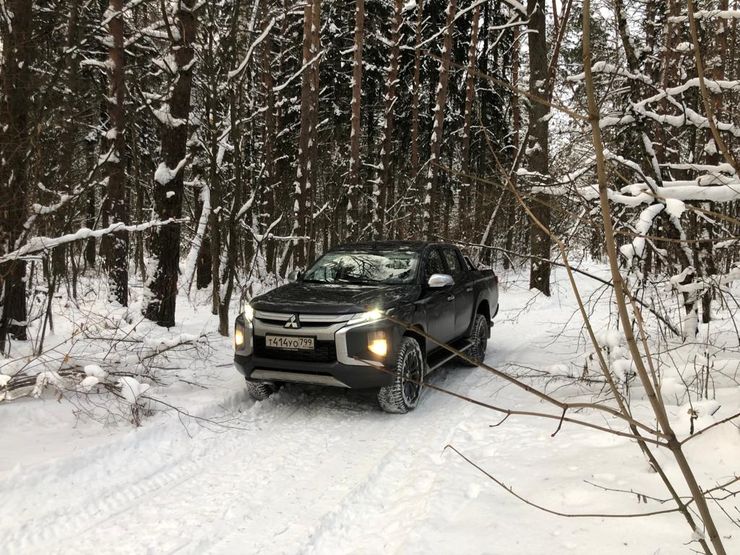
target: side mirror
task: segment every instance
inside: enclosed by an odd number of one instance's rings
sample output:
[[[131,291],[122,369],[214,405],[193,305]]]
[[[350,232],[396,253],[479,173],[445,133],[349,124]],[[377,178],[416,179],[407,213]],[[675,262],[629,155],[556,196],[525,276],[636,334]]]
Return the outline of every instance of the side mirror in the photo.
[[[292,270],[288,275],[288,281],[292,283],[292,282],[296,282],[299,281],[303,274],[303,272],[299,270]]]
[[[428,281],[428,286],[435,289],[448,287],[454,285],[454,281],[451,275],[445,274],[432,274]]]

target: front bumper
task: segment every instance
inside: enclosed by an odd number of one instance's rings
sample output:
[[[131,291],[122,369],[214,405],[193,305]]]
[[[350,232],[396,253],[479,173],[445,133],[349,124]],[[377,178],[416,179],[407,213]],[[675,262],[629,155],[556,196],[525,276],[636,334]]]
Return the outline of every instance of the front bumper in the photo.
[[[236,333],[241,333],[245,339],[241,347],[237,346],[234,362],[236,368],[248,381],[265,382],[292,382],[352,388],[378,388],[391,384],[394,377],[384,370],[389,361],[394,361],[403,331],[387,320],[353,323],[352,314],[342,315],[300,315],[301,328],[285,327],[294,314],[255,311],[252,322],[240,315],[236,321]],[[265,335],[300,336],[312,336],[315,340],[318,350],[303,356],[301,352],[270,349],[265,346]],[[368,336],[382,334],[387,341],[388,349],[385,357],[379,357],[368,351]],[[321,345],[321,357],[316,356]]]
[[[265,382],[283,382],[300,383],[361,389],[366,388],[379,388],[390,384],[394,377],[383,371],[381,367],[365,365],[348,365],[337,362],[331,363],[318,363],[293,361],[289,362],[250,355],[237,355],[234,360],[235,367],[248,381]]]

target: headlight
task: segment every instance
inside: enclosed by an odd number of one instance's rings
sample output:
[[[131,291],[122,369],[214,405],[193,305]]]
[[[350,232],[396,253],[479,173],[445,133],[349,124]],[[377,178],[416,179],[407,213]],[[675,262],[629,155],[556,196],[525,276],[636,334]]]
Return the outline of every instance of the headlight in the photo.
[[[242,301],[242,313],[246,321],[252,322],[254,315],[254,310],[251,306],[248,301]]]
[[[377,309],[373,309],[363,313],[359,313],[355,315],[349,320],[348,324],[354,324],[374,321],[379,319],[383,317],[383,312]]]

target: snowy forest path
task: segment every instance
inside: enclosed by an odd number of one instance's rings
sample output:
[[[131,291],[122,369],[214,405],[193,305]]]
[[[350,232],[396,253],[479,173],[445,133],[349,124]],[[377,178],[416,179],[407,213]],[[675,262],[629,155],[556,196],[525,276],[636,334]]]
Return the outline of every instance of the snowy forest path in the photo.
[[[454,414],[456,400],[442,394],[428,394],[424,404],[414,413],[399,417],[380,413],[369,394],[300,388],[289,388],[250,411],[256,415],[251,421],[235,420],[233,424],[241,429],[198,433],[191,439],[179,440],[168,438],[165,431],[144,430],[136,444],[127,444],[77,460],[60,461],[54,472],[40,472],[39,480],[48,480],[49,496],[42,502],[35,496],[24,497],[24,483],[32,488],[33,471],[14,486],[3,504],[19,512],[27,524],[2,535],[11,552],[50,552],[63,545],[64,551],[93,552],[109,537],[128,537],[120,550],[202,553],[225,553],[239,551],[281,553],[302,549],[310,552],[325,533],[332,533],[355,516],[357,506],[365,510],[382,496],[408,497],[434,480],[438,458],[447,438],[460,421]],[[434,379],[463,394],[471,387],[472,370],[449,367]],[[406,526],[412,524],[407,513],[400,521]],[[0,482],[0,491],[10,492]]]

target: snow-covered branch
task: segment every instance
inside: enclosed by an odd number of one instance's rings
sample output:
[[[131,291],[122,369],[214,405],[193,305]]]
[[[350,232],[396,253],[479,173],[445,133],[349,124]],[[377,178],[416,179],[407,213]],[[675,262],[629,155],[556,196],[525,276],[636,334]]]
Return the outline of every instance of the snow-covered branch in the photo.
[[[42,252],[58,246],[86,239],[99,238],[113,233],[122,231],[133,232],[141,232],[152,228],[164,226],[174,223],[180,223],[188,221],[187,217],[180,219],[170,219],[163,221],[155,221],[133,225],[126,225],[122,223],[114,223],[103,229],[92,230],[84,227],[73,233],[63,235],[55,238],[47,237],[36,237],[32,238],[23,246],[1,257],[0,258],[0,264]]]

